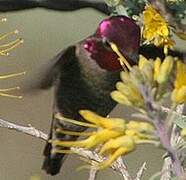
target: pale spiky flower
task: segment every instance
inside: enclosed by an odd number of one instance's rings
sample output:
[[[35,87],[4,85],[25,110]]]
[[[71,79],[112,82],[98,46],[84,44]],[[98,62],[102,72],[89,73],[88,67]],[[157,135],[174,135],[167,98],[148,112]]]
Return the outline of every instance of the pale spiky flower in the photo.
[[[16,39],[11,41],[7,43],[1,44],[0,47],[0,56],[8,56],[10,52],[11,51],[21,44],[23,43],[23,39],[19,38]],[[9,92],[20,89],[18,86],[16,87],[2,89],[0,89],[0,96],[16,98],[22,98],[22,96],[20,96],[9,94]],[[5,40],[13,35],[17,35],[18,34],[18,30],[13,30],[15,31],[10,32],[0,35],[0,41]],[[26,74],[24,73],[26,72],[21,72],[19,73],[11,73],[13,74],[0,75],[0,80],[5,79],[6,79],[22,75]],[[2,22],[6,22],[7,20],[6,18],[2,18],[1,21]]]
[[[18,90],[21,88],[19,86],[15,86],[17,87],[7,88],[1,89],[0,87],[0,96],[9,97],[14,98],[18,98],[19,99],[23,97],[21,96],[20,96],[9,94],[10,91]],[[6,79],[18,76],[25,75],[25,72],[21,72],[19,73],[15,73],[4,75],[0,75],[0,80],[5,79]]]

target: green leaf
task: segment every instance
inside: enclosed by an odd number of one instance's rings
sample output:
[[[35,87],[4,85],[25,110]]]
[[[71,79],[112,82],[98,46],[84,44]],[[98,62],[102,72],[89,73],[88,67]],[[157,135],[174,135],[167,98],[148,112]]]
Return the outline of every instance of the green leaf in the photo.
[[[178,126],[183,129],[184,128],[186,128],[186,116],[176,114],[175,117],[174,123]]]
[[[121,0],[105,0],[106,4],[111,7],[115,7],[115,6],[119,5],[119,4]]]
[[[123,5],[120,5],[116,6],[116,11],[118,15],[123,15],[128,16],[126,9]]]
[[[173,178],[172,176],[170,180],[178,180],[178,177],[174,176]]]

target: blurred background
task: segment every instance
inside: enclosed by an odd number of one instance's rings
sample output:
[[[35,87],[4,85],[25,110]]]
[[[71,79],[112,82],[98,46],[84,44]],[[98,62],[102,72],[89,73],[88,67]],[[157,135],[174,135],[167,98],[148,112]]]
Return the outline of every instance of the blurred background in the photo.
[[[42,64],[46,62],[64,48],[88,36],[94,31],[98,24],[104,17],[102,14],[90,9],[85,9],[80,11],[65,13],[37,9],[13,13],[6,13],[0,14],[0,17],[7,17],[8,21],[0,25],[1,27],[0,34],[17,29],[20,31],[20,35],[24,40],[24,44],[14,50],[9,57],[1,57],[0,64],[1,62],[0,71],[1,75],[9,73],[26,71],[28,77],[33,78],[34,74],[30,72]],[[43,155],[42,155],[45,142],[39,139],[6,129],[0,128],[0,140],[1,144],[0,149],[0,180],[30,180],[30,177],[35,175],[39,176],[41,180],[74,180],[72,179],[81,180],[88,179],[88,170],[77,171],[77,168],[84,164],[77,156],[71,155],[65,162],[60,174],[54,177],[48,176],[41,169],[43,159]],[[0,97],[0,117],[6,120],[23,125],[31,124],[33,126],[47,133],[49,132],[52,112],[52,108],[53,94],[51,90],[45,92],[34,94],[24,94],[24,98],[20,100],[10,98]],[[147,169],[143,179],[148,180],[151,175],[161,169],[161,159],[163,152],[155,147],[147,145],[139,146],[136,151],[126,156],[124,159],[132,175],[136,173],[143,162],[147,161]],[[120,180],[122,178],[110,169],[99,172],[97,180]],[[2,88],[16,86],[23,77],[19,77],[6,80],[0,80],[0,87]],[[122,107],[118,107],[112,112],[112,116],[123,117],[121,116],[128,111]]]

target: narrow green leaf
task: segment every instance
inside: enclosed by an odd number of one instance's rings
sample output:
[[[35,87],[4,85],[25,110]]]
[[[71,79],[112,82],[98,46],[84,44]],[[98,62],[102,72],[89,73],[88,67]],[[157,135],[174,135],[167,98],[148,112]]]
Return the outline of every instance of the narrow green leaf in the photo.
[[[176,114],[175,117],[174,123],[178,126],[183,129],[184,128],[186,128],[186,116],[184,116]]]
[[[121,0],[105,0],[106,4],[111,7],[116,7],[118,4],[119,6],[119,4]]]

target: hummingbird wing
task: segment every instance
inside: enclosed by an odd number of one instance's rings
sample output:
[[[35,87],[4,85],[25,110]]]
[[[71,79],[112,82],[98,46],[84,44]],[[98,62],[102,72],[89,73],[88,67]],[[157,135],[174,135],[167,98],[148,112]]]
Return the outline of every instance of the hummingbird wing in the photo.
[[[39,83],[37,87],[40,89],[47,89],[54,85],[58,78],[58,76],[61,72],[62,67],[67,67],[69,66],[67,65],[72,63],[75,57],[76,46],[71,46],[66,49],[62,51],[58,54],[51,60],[52,66],[50,64],[49,67],[45,73],[42,80]]]
[[[110,13],[107,6],[103,1],[95,0],[0,0],[0,11],[3,12],[20,10],[34,8],[40,7],[42,8],[55,10],[62,11],[71,11],[80,9],[85,8],[92,8],[97,10],[105,14],[110,14]]]
[[[30,71],[27,72],[24,79],[20,81],[18,85],[20,86],[21,90],[20,90],[23,94],[26,93],[35,93],[40,91],[38,90],[43,90],[48,89],[54,85],[58,78],[58,77],[60,74],[61,67],[68,65],[71,61],[71,59],[74,59],[76,46],[69,46],[69,47],[63,50],[53,58],[52,59]]]

